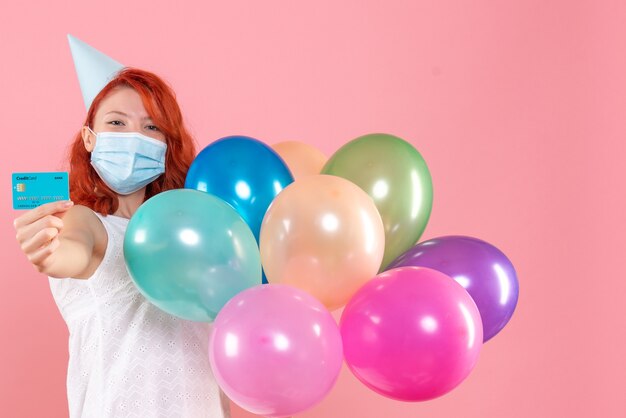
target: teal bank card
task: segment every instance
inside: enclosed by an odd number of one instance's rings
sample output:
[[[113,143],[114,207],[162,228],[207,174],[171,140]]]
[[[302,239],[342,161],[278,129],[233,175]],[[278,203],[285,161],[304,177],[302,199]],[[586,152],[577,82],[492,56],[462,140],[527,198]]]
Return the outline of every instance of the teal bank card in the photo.
[[[13,208],[18,210],[27,209],[31,209],[43,204],[60,200],[69,200],[69,185],[67,172],[37,172],[33,173],[12,173]]]

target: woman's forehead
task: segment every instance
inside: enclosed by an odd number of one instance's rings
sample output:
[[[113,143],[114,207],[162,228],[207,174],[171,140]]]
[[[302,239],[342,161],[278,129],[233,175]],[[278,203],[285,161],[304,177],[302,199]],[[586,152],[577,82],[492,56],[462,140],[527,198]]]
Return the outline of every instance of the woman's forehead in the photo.
[[[143,119],[146,118],[150,118],[143,104],[141,97],[132,87],[121,86],[112,90],[101,102],[96,114],[96,116],[102,117],[108,113],[113,112],[123,113],[130,117]]]

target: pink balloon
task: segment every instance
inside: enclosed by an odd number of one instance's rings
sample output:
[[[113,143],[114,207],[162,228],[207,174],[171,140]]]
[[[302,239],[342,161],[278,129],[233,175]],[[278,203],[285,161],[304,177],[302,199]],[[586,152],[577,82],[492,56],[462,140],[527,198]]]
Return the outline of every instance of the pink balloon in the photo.
[[[455,388],[467,377],[476,364],[483,341],[482,323],[479,312],[473,300],[463,287],[447,275],[431,269],[420,267],[405,267],[390,270],[375,277],[356,292],[343,311],[340,323],[341,334],[343,339],[345,360],[353,374],[369,388],[380,394],[393,399],[405,401],[423,401],[439,397]]]
[[[259,415],[276,417],[287,416],[301,412],[320,402],[335,384],[342,364],[342,344],[338,326],[329,311],[317,300],[306,292],[287,285],[267,284],[247,289],[234,296],[220,311],[215,319],[209,345],[209,358],[217,381],[229,398],[248,411]]]

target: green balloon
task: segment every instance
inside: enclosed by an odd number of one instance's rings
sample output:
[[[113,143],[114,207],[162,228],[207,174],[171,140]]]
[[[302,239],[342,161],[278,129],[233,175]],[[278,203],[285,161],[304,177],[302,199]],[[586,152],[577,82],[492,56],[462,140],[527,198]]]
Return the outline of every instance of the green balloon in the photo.
[[[356,138],[339,149],[329,160],[323,168],[322,173],[342,177],[356,184],[372,197],[384,223],[385,231],[385,252],[381,266],[381,270],[415,244],[423,233],[431,213],[433,197],[432,179],[425,161],[421,155],[410,143],[396,136],[376,132]]]
[[[208,322],[214,320],[218,312],[234,295],[246,289],[262,283],[260,254],[254,235],[246,223],[232,207],[218,198],[203,192],[187,189],[175,189],[158,194],[141,205],[129,222],[124,239],[124,257],[130,276],[139,290],[148,300],[161,309],[173,315],[190,320]]]

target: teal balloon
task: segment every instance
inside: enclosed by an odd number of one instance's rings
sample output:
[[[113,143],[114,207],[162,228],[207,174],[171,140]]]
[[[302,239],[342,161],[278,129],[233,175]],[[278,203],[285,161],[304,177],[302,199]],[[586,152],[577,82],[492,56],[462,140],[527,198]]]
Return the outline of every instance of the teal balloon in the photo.
[[[235,209],[217,197],[192,189],[177,189],[160,193],[141,205],[129,222],[124,239],[124,255],[127,268],[132,279],[139,291],[151,302],[164,311],[184,319],[207,322],[213,321],[220,310],[233,296],[246,289],[261,284],[261,265],[259,249],[252,231]]]

